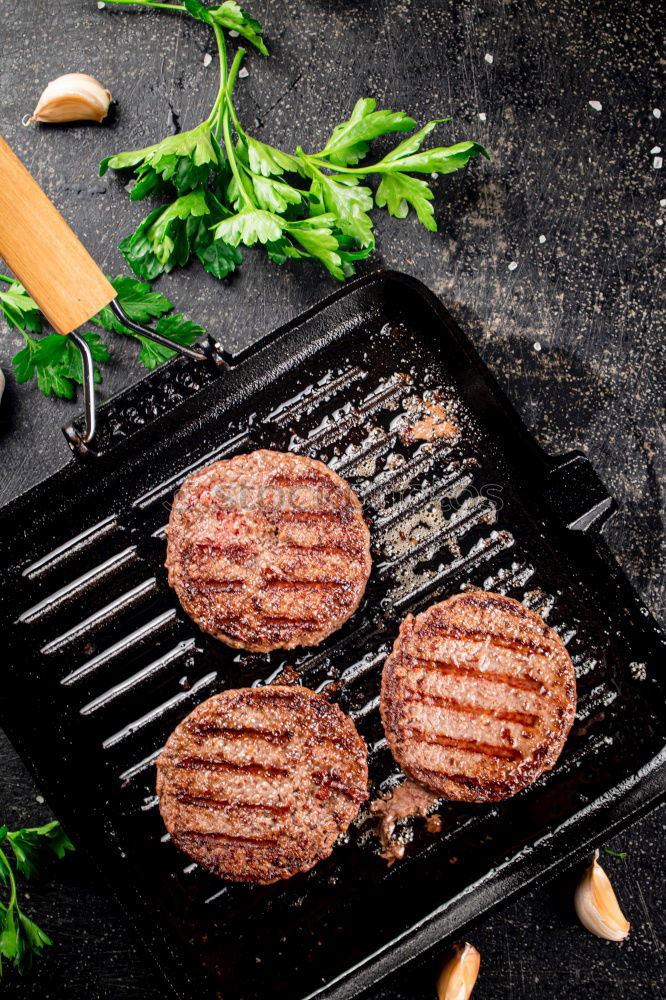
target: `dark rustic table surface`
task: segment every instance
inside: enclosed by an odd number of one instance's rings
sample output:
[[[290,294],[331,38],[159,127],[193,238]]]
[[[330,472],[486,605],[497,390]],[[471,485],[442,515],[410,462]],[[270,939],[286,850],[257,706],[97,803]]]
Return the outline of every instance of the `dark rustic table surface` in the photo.
[[[439,233],[430,235],[412,219],[378,221],[379,251],[360,273],[381,265],[408,271],[429,284],[458,318],[534,433],[551,452],[582,447],[620,504],[606,531],[610,546],[648,605],[663,622],[663,299],[665,195],[660,145],[666,145],[661,108],[666,116],[659,2],[561,0],[247,0],[266,28],[272,58],[251,55],[237,104],[256,134],[286,147],[314,147],[360,96],[374,96],[380,105],[405,109],[420,121],[452,115],[441,131],[444,143],[472,137],[485,144],[494,158],[436,182]],[[104,8],[93,0],[0,0],[0,129],[107,273],[126,272],[117,244],[142,218],[142,206],[130,203],[119,178],[96,176],[101,156],[147,144],[204,118],[217,86],[212,40],[207,26],[169,13]],[[572,912],[572,873],[518,900],[469,933],[483,960],[476,996],[490,1000],[574,996],[579,1000],[665,996],[664,935],[666,856],[663,809],[651,813],[608,846],[628,852],[624,861],[607,856],[606,863],[633,927],[630,938],[620,946],[594,938],[579,926]],[[104,886],[80,853],[53,867],[29,888],[29,910],[58,943],[25,979],[5,973],[3,996],[100,1000],[163,998],[163,986],[119,917]],[[278,268],[250,250],[240,273],[230,283],[219,283],[195,267],[163,279],[160,286],[181,308],[235,351],[302,311],[332,290],[332,280],[309,268]],[[76,405],[43,398],[33,385],[16,386],[10,364],[21,338],[1,326],[0,361],[8,383],[0,411],[0,501],[7,501],[71,460],[59,427],[76,412]],[[110,87],[119,106],[105,126],[21,127],[47,80],[69,71],[88,71]],[[50,817],[47,805],[6,739],[0,739],[0,819],[15,827]],[[432,997],[437,955],[378,986],[375,999]],[[116,337],[100,394],[107,395],[140,377],[133,344]]]

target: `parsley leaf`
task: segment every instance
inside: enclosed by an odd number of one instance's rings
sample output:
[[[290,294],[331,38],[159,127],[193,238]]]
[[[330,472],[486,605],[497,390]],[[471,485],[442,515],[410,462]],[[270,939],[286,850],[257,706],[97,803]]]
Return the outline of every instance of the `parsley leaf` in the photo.
[[[284,221],[274,214],[268,211],[247,207],[218,224],[215,229],[215,237],[236,248],[240,242],[248,246],[253,246],[256,242],[267,243],[279,240],[284,227]]]
[[[243,37],[256,47],[264,56],[268,56],[268,51],[262,37],[263,29],[260,22],[247,13],[233,0],[227,0],[220,6],[207,9],[209,23],[224,28],[237,31]],[[189,0],[189,3],[196,2],[196,0]]]
[[[41,315],[36,304],[23,287],[18,281],[0,277],[8,286],[0,284],[0,310],[5,317],[10,327],[14,327],[24,331],[29,330],[35,333],[41,332]]]
[[[159,293],[151,291],[149,284],[130,277],[119,275],[110,280],[117,293],[116,300],[129,318],[139,323],[145,323],[161,316],[170,311],[173,307],[171,302]],[[113,332],[124,334],[128,332],[109,306],[105,306],[100,312],[95,320],[106,329]]]
[[[427,182],[414,178],[402,173],[389,173],[383,176],[375,195],[375,201],[378,207],[386,207],[390,215],[399,218],[407,217],[410,205],[415,210],[419,219],[426,229],[433,231],[437,230],[432,203],[434,196]]]
[[[319,155],[327,158],[332,164],[344,166],[357,163],[368,153],[370,140],[386,134],[398,131],[411,131],[417,123],[403,112],[395,112],[388,110],[376,110],[376,101],[366,98],[357,102],[348,121],[339,124],[334,130],[325,147]]]
[[[47,397],[51,395],[70,400],[74,398],[75,388],[74,383],[83,384],[82,358],[75,344],[66,337],[58,334],[50,334],[37,340],[24,333],[26,346],[14,356],[13,363],[17,381],[22,384],[36,375],[39,389]],[[82,336],[90,346],[94,361],[107,362],[110,356],[107,347],[100,340],[97,334],[83,332]],[[95,365],[95,382],[101,382],[100,370]]]
[[[243,153],[243,149],[247,149],[247,158],[252,171],[265,177],[282,174],[284,171],[303,174],[303,165],[298,157],[284,152],[249,136],[245,136],[243,143],[239,144],[239,152]]]
[[[419,152],[409,153],[411,143],[407,142],[400,145],[376,165],[376,169],[381,172],[394,171],[405,171],[421,173],[435,173],[446,174],[460,170],[473,156],[482,155],[489,159],[487,151],[479,144],[475,142],[462,142],[449,147],[441,147]]]
[[[336,216],[337,226],[342,233],[356,240],[361,247],[374,247],[373,222],[367,213],[373,206],[373,194],[369,187],[359,185],[358,178],[344,175],[336,177],[323,174],[320,170],[315,170],[310,194],[321,203],[326,211]]]
[[[121,241],[119,247],[130,267],[138,277],[152,280],[162,273],[171,271],[177,264],[184,265],[189,260],[190,248],[186,225],[187,219],[209,215],[209,209],[204,190],[196,190],[180,197],[168,205],[160,206],[147,216],[132,235]]]
[[[22,911],[19,905],[17,880],[10,858],[13,857],[16,870],[29,879],[37,873],[37,860],[42,849],[49,849],[60,859],[69,850],[75,849],[58,822],[54,821],[43,826],[9,832],[6,826],[0,827],[0,880],[10,893],[6,902],[0,902],[0,958],[4,958],[11,962],[20,974],[31,966],[33,958],[41,953],[44,947],[52,945],[50,937]],[[0,979],[3,970],[0,963]]]
[[[171,182],[179,194],[184,194],[204,184],[208,180],[212,167],[221,166],[219,146],[214,142],[209,122],[205,122],[190,131],[167,137],[157,144],[137,150],[113,155],[101,161],[99,172],[101,176],[110,168],[118,171],[131,169],[137,173],[138,181],[130,196],[132,200],[138,200],[160,189],[162,182]]]
[[[156,331],[178,343],[189,345],[202,337],[205,333],[203,328],[183,318],[179,313],[160,318],[156,326]],[[132,334],[143,345],[137,360],[146,368],[151,370],[175,355],[174,351],[139,335]]]
[[[152,291],[150,284],[126,276],[118,276],[110,280],[117,292],[117,300],[130,319],[138,323],[145,323],[157,317],[156,331],[178,343],[189,345],[205,335],[205,330],[192,322],[184,319],[182,315],[173,313],[173,303],[163,295]],[[94,321],[107,329],[120,334],[133,337],[142,345],[137,359],[143,366],[151,370],[174,355],[173,351],[146,338],[124,326],[109,307],[105,307]],[[220,243],[219,250],[221,256],[224,252],[224,244]],[[235,254],[239,252],[229,248],[225,248]],[[212,235],[208,235],[212,242]]]

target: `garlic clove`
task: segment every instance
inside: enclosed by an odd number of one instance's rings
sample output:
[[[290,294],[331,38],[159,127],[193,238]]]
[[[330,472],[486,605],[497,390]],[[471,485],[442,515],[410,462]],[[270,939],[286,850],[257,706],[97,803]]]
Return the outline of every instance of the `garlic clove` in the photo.
[[[49,82],[44,90],[32,115],[28,120],[37,122],[54,123],[88,120],[100,122],[106,117],[112,98],[112,94],[93,77],[82,73],[69,73]]]
[[[574,903],[577,915],[582,924],[592,933],[607,940],[622,941],[629,935],[630,924],[623,915],[609,878],[598,862],[599,853],[597,849],[592,863],[584,873],[575,892]]]
[[[451,956],[444,965],[438,978],[437,987],[438,1000],[469,1000],[477,979],[480,965],[480,953],[471,945],[465,942],[464,946],[456,945]]]

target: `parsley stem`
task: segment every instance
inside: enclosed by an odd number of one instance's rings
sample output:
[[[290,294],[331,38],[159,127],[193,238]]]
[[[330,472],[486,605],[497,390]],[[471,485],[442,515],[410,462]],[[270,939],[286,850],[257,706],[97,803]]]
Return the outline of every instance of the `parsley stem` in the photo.
[[[17,890],[16,883],[13,871],[6,854],[1,848],[0,851],[0,870],[6,872],[10,886],[10,897],[4,909],[8,911],[16,905],[17,895]]]
[[[184,11],[187,9],[182,5],[158,2],[155,0],[106,0],[107,3],[117,5],[136,5],[161,9],[168,10]]]
[[[382,171],[380,163],[361,168],[352,168],[331,164],[326,160],[321,158],[321,154],[308,154],[302,153],[303,157],[309,162],[319,167],[324,167],[336,172],[341,172],[358,176]]]
[[[225,100],[228,81],[228,64],[226,46],[223,34],[220,28],[216,24],[213,28],[218,48],[220,64],[220,70],[219,72],[220,80],[218,92],[216,99],[208,119],[211,126],[216,122],[215,128],[216,138],[219,138],[221,123],[220,117],[222,108]]]
[[[12,283],[13,279],[12,279],[7,276],[0,274],[0,280],[1,280],[10,284]]]
[[[225,107],[222,116],[222,127],[228,160],[240,194],[247,207],[253,210],[255,207],[250,194],[247,189],[239,168],[232,141],[230,125],[230,114],[233,106],[231,96],[239,68],[246,51],[241,48],[236,53],[229,72],[226,93]],[[221,29],[215,25],[216,36],[218,31],[221,35]],[[237,120],[234,112],[234,122]],[[239,135],[244,134],[239,130]]]

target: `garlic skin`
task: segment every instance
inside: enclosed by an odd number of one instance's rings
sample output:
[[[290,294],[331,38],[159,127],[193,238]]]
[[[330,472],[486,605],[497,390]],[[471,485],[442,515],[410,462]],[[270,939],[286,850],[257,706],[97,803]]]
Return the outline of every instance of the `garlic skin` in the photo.
[[[599,852],[597,849],[592,863],[583,875],[574,895],[574,903],[577,915],[584,927],[597,936],[612,941],[622,941],[629,935],[630,924],[623,915],[609,879],[602,867],[598,863]]]
[[[456,945],[451,956],[444,965],[438,978],[437,987],[438,1000],[467,1000],[471,995],[477,979],[480,965],[480,953],[470,944],[465,942],[464,946]]]
[[[112,98],[112,94],[93,77],[82,73],[69,73],[49,82],[44,90],[32,115],[28,122],[58,123],[87,120],[101,122],[106,117]]]

